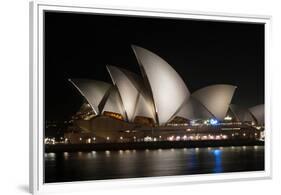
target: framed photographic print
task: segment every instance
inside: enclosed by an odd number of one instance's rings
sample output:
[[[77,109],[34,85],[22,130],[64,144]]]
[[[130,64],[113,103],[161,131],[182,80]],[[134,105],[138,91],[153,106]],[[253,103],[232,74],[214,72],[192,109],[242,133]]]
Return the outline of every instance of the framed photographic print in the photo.
[[[99,7],[92,5],[57,3],[53,4],[43,1],[35,1],[30,4],[30,74],[30,103],[31,107],[30,126],[30,189],[32,193],[65,190],[73,191],[80,188],[95,189],[105,187],[184,183],[265,178],[271,178],[271,150],[269,60],[269,16],[258,16],[181,11],[110,7]]]

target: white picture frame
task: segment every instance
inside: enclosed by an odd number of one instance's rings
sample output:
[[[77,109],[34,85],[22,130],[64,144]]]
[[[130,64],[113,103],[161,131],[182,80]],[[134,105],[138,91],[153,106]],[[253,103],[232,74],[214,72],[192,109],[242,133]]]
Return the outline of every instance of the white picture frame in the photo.
[[[270,45],[270,28],[271,16],[221,13],[192,12],[185,10],[156,10],[140,8],[114,7],[90,5],[78,1],[72,4],[58,1],[54,3],[42,0],[30,2],[30,183],[30,192],[35,194],[46,192],[54,192],[67,191],[72,192],[82,189],[86,189],[90,190],[108,188],[122,188],[128,186],[132,187],[136,186],[161,185],[170,185],[182,183],[197,183],[218,182],[255,179],[270,179],[272,176],[272,165],[271,122],[271,86],[270,73],[271,71],[269,55]],[[68,182],[48,184],[44,184],[43,179],[44,170],[43,166],[43,83],[43,14],[44,10],[95,13],[140,16],[193,19],[227,21],[244,22],[265,23],[265,127],[266,131],[265,142],[265,171],[228,173],[191,175],[181,176],[156,177],[127,179],[103,180],[99,181],[75,182]]]

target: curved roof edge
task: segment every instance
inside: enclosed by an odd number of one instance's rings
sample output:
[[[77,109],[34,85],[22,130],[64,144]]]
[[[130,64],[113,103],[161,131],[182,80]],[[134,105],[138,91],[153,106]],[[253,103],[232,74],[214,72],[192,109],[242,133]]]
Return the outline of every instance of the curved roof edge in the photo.
[[[253,107],[249,108],[249,110],[256,119],[259,124],[264,125],[265,118],[264,111],[264,104],[259,104],[261,105],[257,105]]]
[[[218,84],[216,85],[211,85],[200,89],[194,92],[191,96],[198,100],[203,106],[219,120],[223,120],[226,115],[233,96],[236,88],[238,88],[236,86],[224,84]]]
[[[247,121],[256,121],[256,120],[252,114],[251,114],[249,110],[240,106],[234,105],[235,104],[230,104],[229,109],[233,114],[237,120],[242,122]]]
[[[165,124],[175,113],[183,103],[185,99],[189,97],[190,93],[184,82],[180,76],[167,62],[157,55],[150,51],[141,47],[132,44],[132,48],[135,54],[143,75],[144,79],[146,80],[152,94],[156,116],[157,122],[161,125]],[[168,94],[173,94],[174,99],[172,102]]]
[[[111,84],[101,81],[86,79],[68,79],[68,80],[80,93],[86,100],[91,106],[95,114],[99,114],[101,111],[101,109],[99,107],[100,104],[106,96],[112,86]]]
[[[123,104],[118,90],[116,86],[112,86],[109,91],[109,93],[105,100],[104,105],[101,111],[101,114],[106,111],[116,113],[123,115],[121,116],[126,120],[128,120],[127,116],[125,112]]]
[[[152,99],[148,94],[141,78],[136,74],[132,72],[122,68],[120,68],[113,66],[107,66],[108,71],[114,84],[117,87],[123,103],[125,111],[128,117],[129,122],[130,121],[134,121],[135,116],[142,116],[146,117],[151,118],[155,121],[155,116],[153,104]]]
[[[205,119],[209,118],[214,117],[205,107],[199,101],[192,97],[189,97],[180,108],[169,121],[174,120],[172,119],[178,116],[190,120]]]

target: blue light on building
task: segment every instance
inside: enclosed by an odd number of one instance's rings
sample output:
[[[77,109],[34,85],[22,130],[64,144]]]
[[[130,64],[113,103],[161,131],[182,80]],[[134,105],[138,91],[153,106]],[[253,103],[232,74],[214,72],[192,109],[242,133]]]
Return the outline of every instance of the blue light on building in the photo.
[[[210,124],[213,125],[217,125],[218,124],[218,120],[214,119],[210,119]]]

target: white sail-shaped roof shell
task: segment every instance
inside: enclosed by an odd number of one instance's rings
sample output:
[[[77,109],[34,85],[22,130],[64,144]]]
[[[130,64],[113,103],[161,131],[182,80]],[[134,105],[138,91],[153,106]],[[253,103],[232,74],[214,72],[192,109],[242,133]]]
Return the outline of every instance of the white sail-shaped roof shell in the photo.
[[[226,115],[232,98],[236,88],[236,86],[220,84],[216,85],[212,85],[198,90],[192,94],[192,97],[196,99],[202,104],[203,104],[208,111],[214,115],[217,119],[222,120],[223,120]]]
[[[117,113],[122,115],[125,120],[126,118],[126,116],[120,95],[118,91],[115,86],[114,86],[110,88],[109,94],[105,102],[104,106],[102,110],[102,113],[106,111],[109,112]]]
[[[247,121],[254,121],[254,119],[250,112],[249,111],[249,110],[236,105],[231,104],[229,107],[229,108],[234,115],[238,120],[242,122]]]
[[[116,86],[117,87],[120,94],[125,111],[129,121],[133,121],[136,116],[141,116],[148,117],[153,119],[155,118],[153,105],[152,101],[153,100],[146,95],[146,90],[144,86],[140,77],[134,73],[124,69],[118,68],[114,66],[107,66],[107,68],[109,72],[113,82]]]
[[[189,99],[185,101],[185,102],[178,111],[173,117],[174,118],[177,116],[191,120],[202,119],[207,119],[213,117],[211,113],[197,100],[191,97],[189,97]]]
[[[91,106],[96,114],[100,114],[101,110],[99,109],[99,105],[108,92],[112,85],[105,82],[87,79],[69,79],[69,80],[78,90],[85,98],[87,101]]]
[[[140,93],[138,97],[138,101],[137,102],[135,111],[134,116],[134,118],[138,116],[146,117],[151,118],[156,122],[155,115],[154,106],[152,100],[153,99],[145,94],[141,93]]]
[[[175,113],[183,103],[190,95],[189,91],[184,82],[176,71],[165,61],[161,58],[155,54],[143,48],[136,46],[132,46],[143,74],[144,78],[147,79],[153,98],[156,114],[157,114],[158,122],[161,125],[165,124]]]
[[[262,104],[249,108],[249,110],[256,119],[259,124],[263,125],[264,123],[264,104]]]

